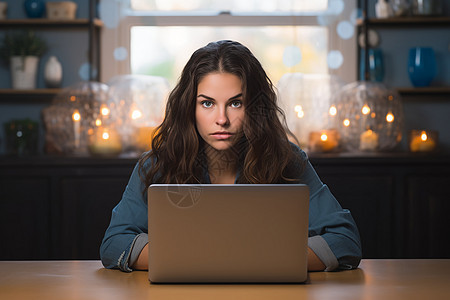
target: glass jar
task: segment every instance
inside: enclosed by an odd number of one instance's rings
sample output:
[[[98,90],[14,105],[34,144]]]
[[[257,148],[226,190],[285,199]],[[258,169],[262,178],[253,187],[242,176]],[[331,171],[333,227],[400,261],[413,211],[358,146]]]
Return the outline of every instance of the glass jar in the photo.
[[[443,11],[442,4],[441,0],[412,0],[412,14],[418,16],[435,16],[442,15]]]
[[[390,1],[393,11],[395,17],[403,17],[408,15],[410,10],[410,4],[408,0],[392,0]]]
[[[336,108],[335,127],[340,133],[342,147],[346,150],[351,152],[364,151],[389,151],[394,149],[400,142],[402,138],[403,118],[403,112],[401,99],[399,95],[396,91],[387,89],[382,83],[363,81],[358,81],[344,86],[335,96],[332,101]]]

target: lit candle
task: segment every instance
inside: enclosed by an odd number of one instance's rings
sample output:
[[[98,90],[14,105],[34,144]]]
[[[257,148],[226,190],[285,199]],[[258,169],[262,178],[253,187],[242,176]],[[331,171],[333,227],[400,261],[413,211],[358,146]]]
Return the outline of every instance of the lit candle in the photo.
[[[386,116],[386,120],[388,123],[392,123],[394,120],[395,119],[393,114],[391,113],[393,112],[389,112]]]
[[[309,146],[311,151],[316,152],[329,152],[334,150],[338,147],[339,141],[338,143],[339,136],[337,130],[324,130],[320,131],[314,131],[310,133],[309,138]]]
[[[427,152],[432,151],[435,149],[436,145],[436,137],[431,136],[431,134],[425,131],[413,131],[412,133],[410,145],[410,150],[413,152]]]
[[[364,114],[362,115],[367,115],[369,114],[371,110],[369,106],[366,104],[362,107],[361,112]]]
[[[337,112],[337,109],[335,105],[332,105],[329,110],[329,115],[332,116],[336,116]]]
[[[294,110],[297,114],[298,119],[299,118],[303,118],[304,117],[304,113],[303,109],[301,105],[296,105],[294,109]]]
[[[103,104],[102,103],[100,110],[101,115],[105,117],[108,117],[110,113],[110,110],[107,105]]]
[[[73,114],[72,117],[74,124],[74,140],[75,148],[79,148],[80,146],[80,126],[81,116],[78,110],[76,109]]]
[[[365,151],[375,151],[378,146],[378,140],[379,138],[377,133],[369,129],[365,131],[360,135],[360,150]]]
[[[122,150],[120,135],[114,129],[100,126],[96,130],[95,134],[91,138],[89,149],[93,154],[100,155],[115,155],[119,154]]]

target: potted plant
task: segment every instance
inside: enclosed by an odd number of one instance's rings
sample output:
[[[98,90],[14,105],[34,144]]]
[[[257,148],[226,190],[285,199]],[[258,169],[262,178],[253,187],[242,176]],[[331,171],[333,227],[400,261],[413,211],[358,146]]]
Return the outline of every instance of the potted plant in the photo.
[[[10,65],[12,80],[12,89],[34,89],[36,86],[36,76],[39,59],[45,52],[47,48],[46,42],[35,34],[33,31],[18,32],[20,33],[11,34],[7,33],[4,38],[2,43],[0,45],[0,55],[5,62]]]

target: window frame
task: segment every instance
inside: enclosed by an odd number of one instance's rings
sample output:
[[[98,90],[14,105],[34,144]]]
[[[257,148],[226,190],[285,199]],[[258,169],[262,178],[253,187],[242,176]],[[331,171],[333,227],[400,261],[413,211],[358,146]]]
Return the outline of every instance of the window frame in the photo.
[[[102,39],[102,63],[101,78],[109,79],[117,75],[130,74],[131,70],[130,61],[130,50],[131,28],[135,26],[210,26],[214,27],[222,26],[321,26],[318,21],[318,15],[328,16],[326,13],[291,13],[279,12],[269,13],[265,12],[247,13],[236,13],[228,11],[203,13],[199,12],[154,12],[132,11],[127,1],[122,2],[116,1],[118,11],[120,15],[120,20],[117,28],[103,28]],[[336,17],[336,21],[327,26],[329,31],[328,38],[329,50],[339,50],[344,57],[344,64],[338,69],[328,69],[328,73],[339,76],[346,82],[356,81],[357,75],[357,57],[356,36],[357,32],[356,25],[353,36],[345,42],[337,36],[336,27],[339,20],[349,20],[352,11],[357,9],[353,0],[344,0],[346,5],[350,4],[350,10],[348,8]],[[127,59],[120,61],[114,60],[113,49],[124,46],[128,53]]]

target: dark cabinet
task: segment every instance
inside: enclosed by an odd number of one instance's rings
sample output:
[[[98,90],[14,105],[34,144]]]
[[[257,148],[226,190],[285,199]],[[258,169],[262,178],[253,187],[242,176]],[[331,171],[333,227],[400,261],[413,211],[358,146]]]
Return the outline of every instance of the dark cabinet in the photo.
[[[447,172],[444,176],[437,176],[434,174],[412,175],[408,176],[406,182],[407,194],[405,206],[408,217],[406,220],[407,230],[405,231],[406,239],[406,246],[405,257],[434,257],[439,258],[446,257],[450,257],[449,239],[450,235],[450,224],[449,220],[450,206],[450,168]]]
[[[322,155],[311,157],[311,160],[323,182],[327,184],[340,203],[342,207],[350,209],[359,229],[365,258],[450,258],[450,224],[448,216],[450,209],[450,156],[429,156],[402,154],[391,154],[389,155],[373,155],[361,157]]]
[[[14,159],[2,157],[0,161],[0,235],[2,239],[0,246],[0,260],[27,259],[99,259],[99,247],[111,216],[111,210],[120,200],[137,159],[63,158],[53,158],[45,157]],[[450,156],[429,156],[401,154],[357,156],[356,155],[311,155],[310,160],[323,182],[327,184],[343,207],[350,209],[360,231],[364,258],[450,258],[450,222],[448,216],[450,209]]]
[[[50,186],[47,179],[34,176],[25,175],[22,177],[13,176],[8,176],[2,172],[0,176],[0,235],[1,239],[0,246],[0,259],[26,259],[30,258],[43,259],[48,258],[50,255],[49,241],[50,243],[50,204]]]
[[[12,159],[5,158],[0,160],[0,211],[2,216],[0,220],[0,235],[2,239],[0,246],[0,260],[9,259],[99,259],[99,247],[105,231],[109,223],[112,209],[120,200],[132,170],[137,159],[58,158]]]

